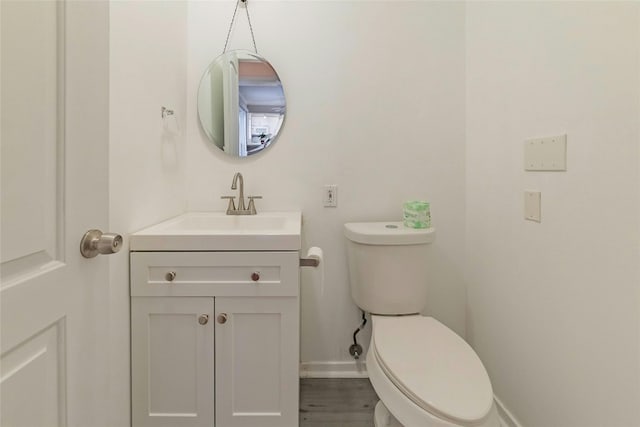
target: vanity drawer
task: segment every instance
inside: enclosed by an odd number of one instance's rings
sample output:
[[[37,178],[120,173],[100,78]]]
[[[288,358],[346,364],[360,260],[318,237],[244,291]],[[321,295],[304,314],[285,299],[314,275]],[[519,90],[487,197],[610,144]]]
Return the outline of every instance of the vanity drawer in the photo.
[[[289,252],[131,252],[131,296],[297,296],[299,292],[298,286],[299,268],[299,254],[296,250]]]

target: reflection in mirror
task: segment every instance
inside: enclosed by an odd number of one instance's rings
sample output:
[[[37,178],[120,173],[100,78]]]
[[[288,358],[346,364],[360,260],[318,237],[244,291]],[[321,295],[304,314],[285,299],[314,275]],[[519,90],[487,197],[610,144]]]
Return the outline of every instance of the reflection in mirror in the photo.
[[[275,70],[265,59],[250,51],[236,50],[224,53],[215,59],[205,72],[201,80],[198,92],[198,112],[201,125],[208,138],[219,148],[229,155],[243,157],[257,153],[273,144],[283,124],[286,106],[282,84]]]

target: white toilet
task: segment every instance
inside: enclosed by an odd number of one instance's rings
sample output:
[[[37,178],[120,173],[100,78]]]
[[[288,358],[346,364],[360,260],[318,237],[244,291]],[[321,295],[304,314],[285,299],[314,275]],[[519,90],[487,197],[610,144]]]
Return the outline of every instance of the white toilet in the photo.
[[[494,403],[492,387],[487,372],[475,352],[462,338],[435,319],[418,314],[425,306],[427,289],[426,268],[427,245],[435,239],[435,229],[408,229],[400,222],[345,223],[351,291],[353,299],[360,308],[372,314],[372,336],[366,360],[370,380],[380,399],[375,409],[375,427],[451,427],[456,426],[499,427],[500,423]]]

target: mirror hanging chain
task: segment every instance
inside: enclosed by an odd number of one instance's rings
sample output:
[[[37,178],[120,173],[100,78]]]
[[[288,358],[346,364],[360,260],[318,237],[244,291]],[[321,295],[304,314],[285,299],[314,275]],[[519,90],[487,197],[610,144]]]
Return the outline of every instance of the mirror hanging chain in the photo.
[[[245,9],[250,30],[254,48],[254,52],[258,53],[256,44],[253,30],[250,18],[248,7],[248,0],[237,0],[236,4],[232,18],[223,50],[223,54],[226,52],[228,43],[235,19],[238,7],[241,2],[245,4]]]

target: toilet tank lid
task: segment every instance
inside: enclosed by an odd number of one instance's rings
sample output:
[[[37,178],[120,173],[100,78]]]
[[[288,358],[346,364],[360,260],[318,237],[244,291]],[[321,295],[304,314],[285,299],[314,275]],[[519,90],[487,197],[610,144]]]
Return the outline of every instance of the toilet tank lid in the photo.
[[[353,242],[370,245],[408,245],[427,244],[432,242],[435,238],[435,228],[415,229],[404,226],[403,222],[398,222],[388,221],[386,222],[370,222],[348,223],[344,224],[344,233],[347,238]]]

